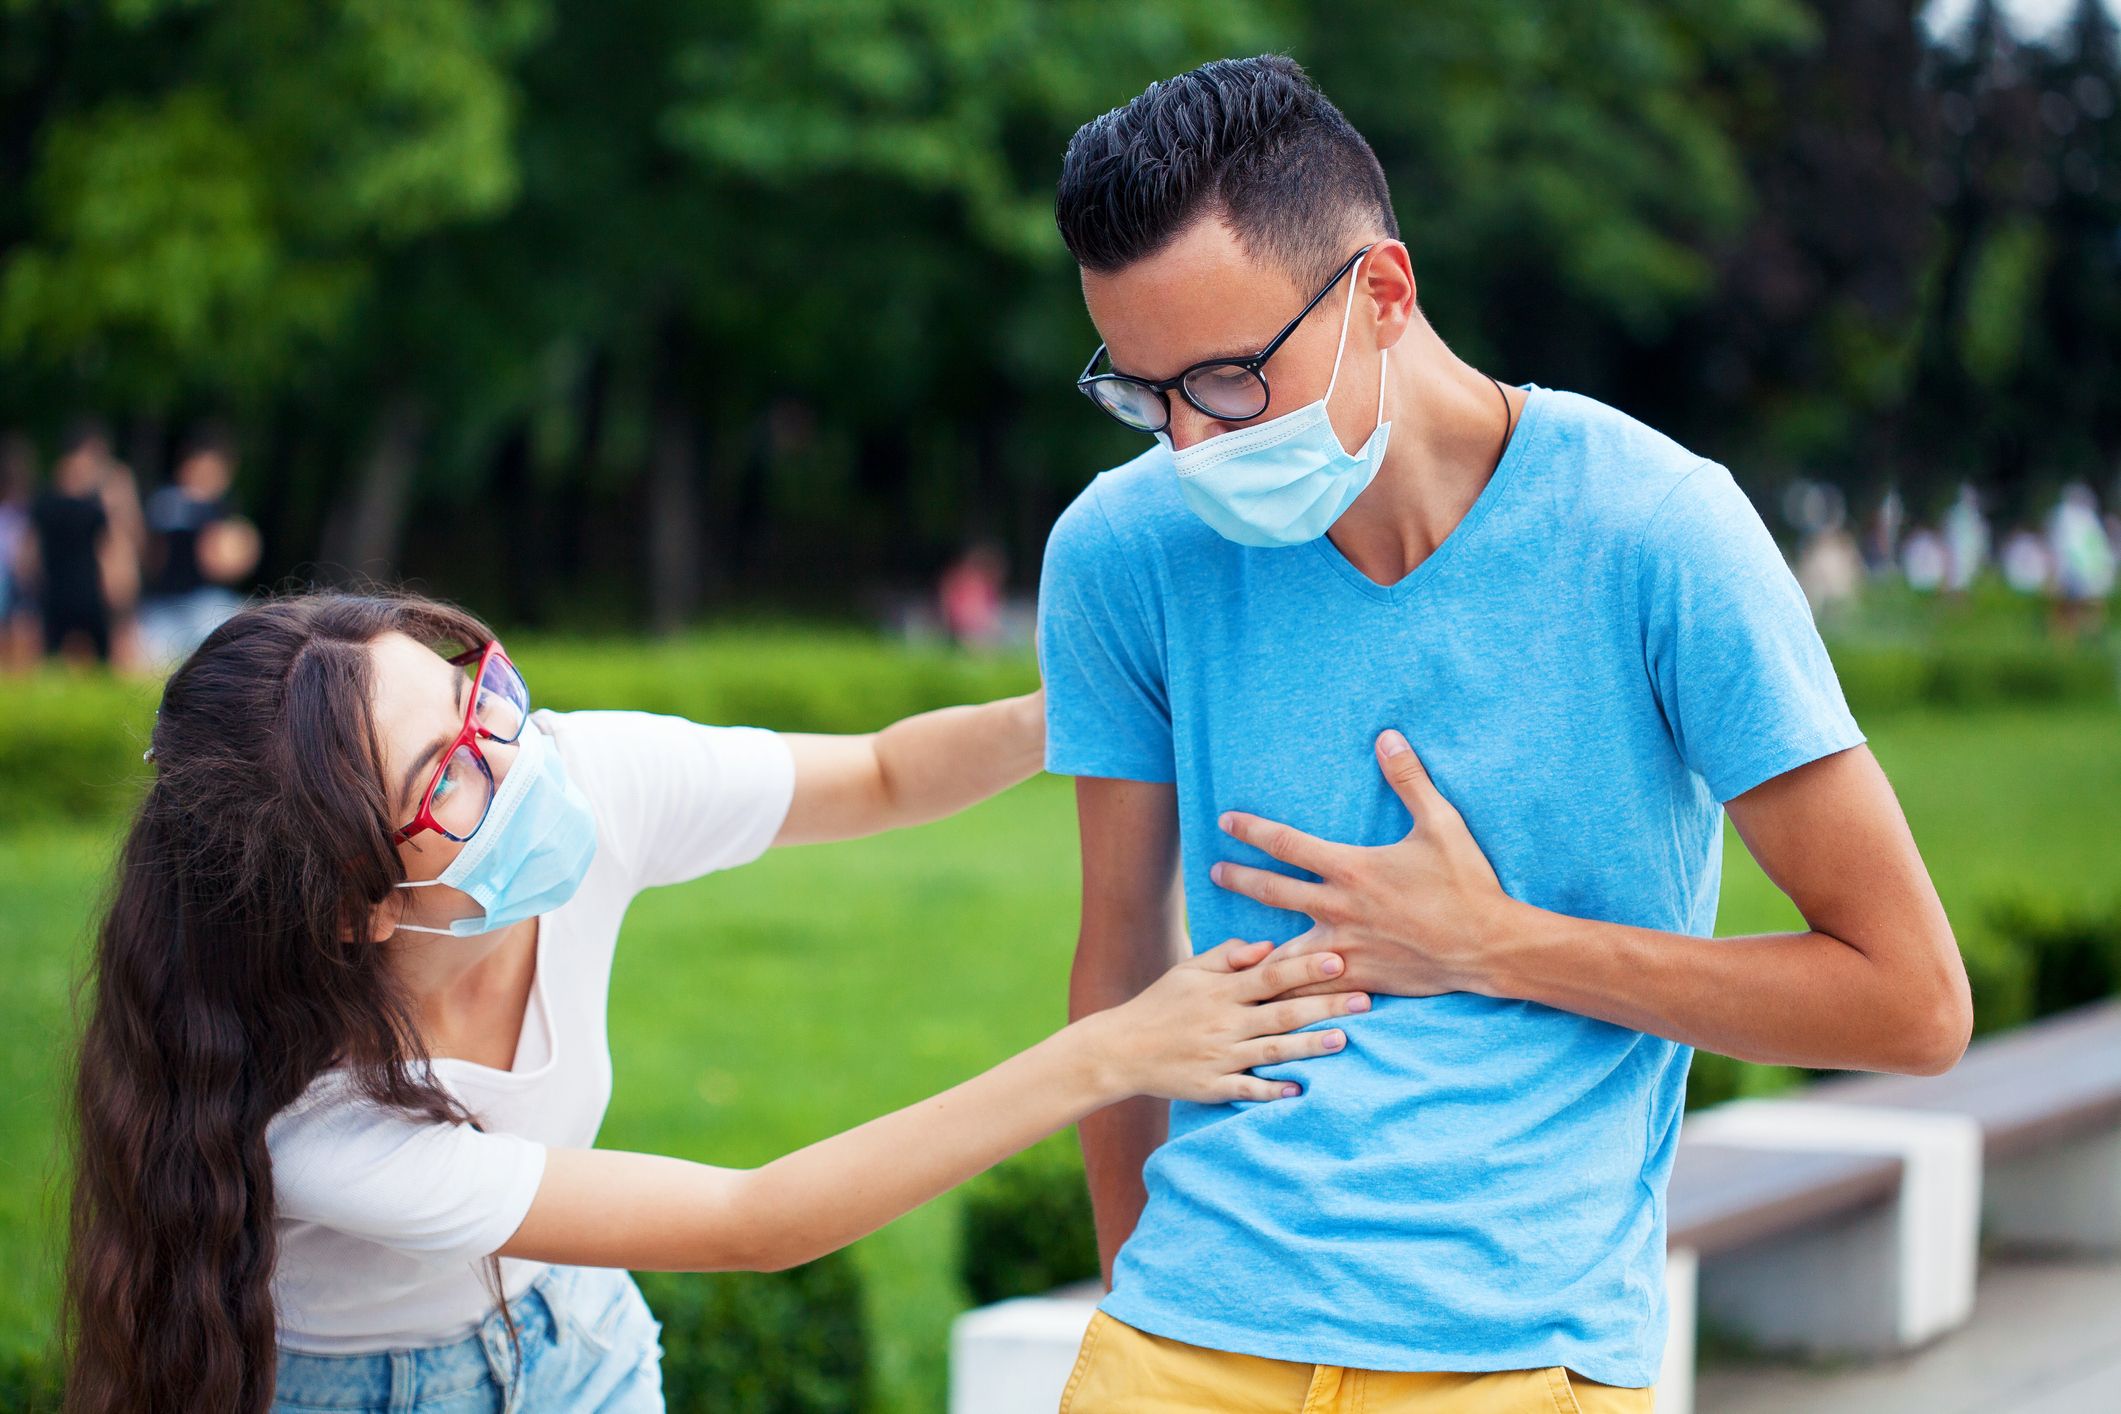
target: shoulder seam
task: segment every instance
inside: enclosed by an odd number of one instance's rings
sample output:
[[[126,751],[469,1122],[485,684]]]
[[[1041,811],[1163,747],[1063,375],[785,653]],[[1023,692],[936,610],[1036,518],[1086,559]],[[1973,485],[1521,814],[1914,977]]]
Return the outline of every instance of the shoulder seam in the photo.
[[[1135,566],[1124,542],[1103,503],[1101,492],[1102,473],[1099,478],[1093,479],[1088,493],[1108,536],[1118,550],[1121,562],[1145,620],[1149,617],[1149,608],[1154,601],[1141,582]],[[1157,614],[1156,623],[1160,651],[1162,647],[1163,629],[1161,615]]]
[[[1649,535],[1672,498],[1701,471],[1719,464],[1710,458],[1701,457],[1663,493],[1644,520],[1638,533],[1632,556],[1633,562],[1623,580],[1630,596],[1629,618],[1637,624],[1643,655],[1643,666],[1646,674],[1654,674],[1648,658],[1649,648],[1648,627],[1641,618],[1642,598],[1640,580]]]

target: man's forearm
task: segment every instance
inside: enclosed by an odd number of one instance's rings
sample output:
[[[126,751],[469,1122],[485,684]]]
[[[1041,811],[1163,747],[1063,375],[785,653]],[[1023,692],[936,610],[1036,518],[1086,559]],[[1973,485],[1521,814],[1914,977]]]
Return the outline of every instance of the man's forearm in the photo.
[[[1476,989],[1490,994],[1531,1000],[1749,1061],[1815,1067],[1935,1073],[1950,1068],[1964,1049],[1969,1011],[1962,975],[1914,976],[1889,971],[1864,950],[1819,931],[1711,939],[1577,918],[1517,904],[1494,954],[1494,971]]]
[[[1095,1220],[1102,1279],[1109,1290],[1116,1253],[1134,1230],[1147,1199],[1142,1167],[1168,1134],[1168,1103],[1140,1096],[1083,1117],[1078,1128]],[[1152,947],[1101,952],[1086,938],[1079,948],[1069,994],[1069,1021],[1124,1003],[1159,975],[1161,961]]]
[[[1136,1226],[1147,1199],[1142,1170],[1148,1158],[1167,1136],[1167,1102],[1145,1097],[1126,1101],[1081,1119],[1078,1129],[1093,1207],[1102,1282],[1110,1290],[1115,1257]]]
[[[1400,842],[1375,848],[1341,845],[1238,811],[1222,817],[1227,833],[1317,877],[1317,882],[1222,860],[1210,869],[1214,882],[1257,901],[1310,916],[1319,926],[1290,945],[1301,951],[1330,948],[1349,961],[1348,982],[1371,991],[1421,997],[1455,991],[1529,1000],[1752,1061],[1818,1067],[1938,1073],[1964,1052],[1972,1025],[1971,995],[1953,932],[1888,782],[1866,747],[1845,748],[1775,776],[1725,803],[1730,820],[1766,876],[1796,905],[1808,931],[1719,940],[1567,916],[1510,898],[1457,808],[1441,794],[1402,735],[1389,729],[1378,738],[1379,765],[1415,824]]]
[[[1083,914],[1069,986],[1070,1021],[1127,1002],[1188,953],[1177,873],[1178,826],[1175,788],[1171,784],[1079,777],[1077,787],[1083,870]],[[1109,1287],[1116,1255],[1135,1228],[1147,1200],[1142,1167],[1167,1134],[1168,1106],[1160,1101],[1137,1098],[1085,1117],[1078,1125],[1095,1217],[1102,1274]]]

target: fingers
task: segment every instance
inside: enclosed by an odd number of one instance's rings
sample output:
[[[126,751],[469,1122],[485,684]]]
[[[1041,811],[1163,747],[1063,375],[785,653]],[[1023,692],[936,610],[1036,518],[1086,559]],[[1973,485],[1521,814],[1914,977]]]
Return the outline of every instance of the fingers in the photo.
[[[1258,1036],[1292,1032],[1330,1018],[1367,1012],[1372,1004],[1370,997],[1363,992],[1340,992],[1277,1001],[1254,1008],[1249,1019]]]
[[[1270,871],[1225,862],[1216,863],[1210,870],[1211,879],[1221,887],[1254,899],[1269,906],[1310,915],[1327,893],[1324,886]]]
[[[1227,833],[1282,861],[1324,876],[1329,874],[1334,856],[1341,847],[1319,839],[1293,827],[1242,812],[1225,812],[1219,819],[1220,827]]]
[[[1249,1069],[1333,1054],[1345,1048],[1347,1038],[1346,1033],[1338,1028],[1264,1037],[1244,1043],[1235,1049],[1239,1062]]]
[[[1302,1093],[1302,1087],[1292,1082],[1268,1080],[1249,1075],[1234,1075],[1227,1078],[1220,1099],[1228,1101],[1270,1101],[1295,1097]]]
[[[1275,945],[1270,942],[1249,942],[1237,939],[1230,939],[1190,959],[1192,964],[1210,971],[1233,973],[1251,968],[1272,955]],[[1261,995],[1273,995],[1269,992]]]
[[[1247,978],[1247,990],[1253,999],[1270,998],[1296,988],[1337,978],[1345,971],[1345,961],[1339,954],[1329,951],[1306,952],[1292,951],[1294,943],[1282,946]]]
[[[1336,978],[1326,981],[1318,982],[1295,988],[1277,995],[1281,999],[1291,999],[1344,992],[1347,984],[1344,978]]]
[[[1429,813],[1454,810],[1439,792],[1425,767],[1404,736],[1396,730],[1387,730],[1378,737],[1376,749],[1382,772],[1418,824]]]

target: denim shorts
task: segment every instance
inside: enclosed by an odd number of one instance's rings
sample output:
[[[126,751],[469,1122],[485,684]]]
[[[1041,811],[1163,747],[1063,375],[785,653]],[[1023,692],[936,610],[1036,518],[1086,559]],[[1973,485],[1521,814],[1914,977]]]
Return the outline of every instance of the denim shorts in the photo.
[[[289,1414],[373,1412],[384,1414],[663,1414],[660,1327],[626,1270],[554,1266],[508,1305],[519,1334],[520,1358],[513,1352],[502,1313],[496,1308],[473,1334],[446,1346],[333,1355],[280,1350],[274,1411]]]

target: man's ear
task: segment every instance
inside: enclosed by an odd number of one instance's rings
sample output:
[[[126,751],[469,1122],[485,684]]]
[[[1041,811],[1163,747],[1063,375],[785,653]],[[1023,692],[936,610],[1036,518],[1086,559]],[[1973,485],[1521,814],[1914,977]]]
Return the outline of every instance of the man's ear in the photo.
[[[1361,275],[1362,293],[1370,300],[1376,323],[1378,347],[1393,348],[1405,334],[1416,316],[1417,289],[1408,247],[1397,239],[1384,239],[1375,243],[1362,264]]]

